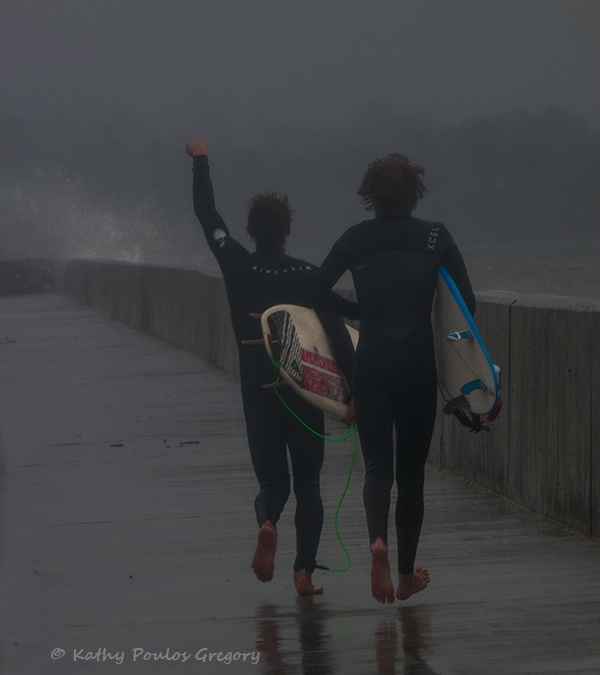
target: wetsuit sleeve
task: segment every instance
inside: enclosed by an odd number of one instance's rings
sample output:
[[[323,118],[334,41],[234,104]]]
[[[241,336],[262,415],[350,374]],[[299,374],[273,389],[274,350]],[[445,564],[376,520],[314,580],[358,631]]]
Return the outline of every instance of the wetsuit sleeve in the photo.
[[[323,295],[328,291],[330,291],[343,274],[350,266],[345,254],[344,238],[342,237],[335,243],[323,262],[319,267],[313,288],[314,295]]]
[[[458,288],[471,314],[474,314],[476,305],[475,298],[465,263],[459,249],[450,235],[450,240],[447,247],[441,264],[445,266]]]
[[[203,229],[207,243],[224,273],[230,269],[238,268],[241,262],[249,255],[248,251],[231,236],[228,228],[215,206],[214,192],[209,170],[208,158],[204,155],[194,157],[193,172],[193,201],[195,213]]]
[[[347,300],[330,290],[350,266],[344,254],[344,244],[341,238],[334,245],[315,275],[310,292],[312,302],[316,307],[320,307],[354,320],[360,320],[359,307],[358,303]]]
[[[333,291],[326,291],[322,296],[315,296],[315,307],[337,314],[352,320],[360,320],[359,304],[355,302],[347,299]]]

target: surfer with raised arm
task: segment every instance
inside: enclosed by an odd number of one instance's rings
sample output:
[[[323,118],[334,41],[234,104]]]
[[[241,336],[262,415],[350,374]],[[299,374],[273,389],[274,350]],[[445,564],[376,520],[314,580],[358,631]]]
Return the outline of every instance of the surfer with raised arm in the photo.
[[[250,252],[230,234],[229,229],[216,209],[205,140],[197,139],[187,142],[186,151],[193,159],[193,198],[195,213],[201,224],[208,244],[221,269],[227,292],[232,322],[238,345],[241,389],[251,460],[260,488],[255,501],[255,511],[259,528],[257,544],[252,563],[255,575],[262,582],[271,581],[274,573],[278,521],[290,494],[290,476],[287,457],[288,449],[291,459],[295,498],[296,554],[293,577],[296,590],[301,595],[321,594],[324,590],[312,582],[323,521],[323,508],[320,491],[320,474],[324,453],[324,440],[311,432],[287,411],[271,390],[263,386],[274,380],[274,369],[262,344],[262,332],[257,315],[274,305],[285,303],[311,307],[310,283],[317,271],[316,266],[285,254],[286,240],[291,231],[292,214],[287,197],[274,193],[257,195],[249,201],[247,232],[255,244],[255,252]],[[350,382],[354,349],[341,315],[358,318],[356,305],[333,293],[323,294],[317,312],[329,335],[339,364]],[[282,397],[306,424],[322,435],[324,431],[324,415],[288,388],[281,390]]]
[[[352,273],[361,319],[353,382],[356,420],[366,469],[363,493],[372,559],[371,574],[371,593],[380,603],[391,603],[396,598],[404,600],[426,588],[430,579],[429,572],[415,561],[424,515],[424,471],[436,416],[437,382],[431,312],[439,265],[444,265],[456,283],[471,313],[475,305],[474,295],[462,257],[450,233],[442,223],[425,221],[411,215],[426,190],[423,182],[424,170],[399,153],[372,161],[363,176],[358,192],[367,210],[373,211],[375,217],[350,227],[336,242],[319,269],[314,289],[315,298],[329,291],[347,269]],[[395,520],[398,554],[398,586],[393,587],[388,554],[388,521],[394,478],[397,485]]]

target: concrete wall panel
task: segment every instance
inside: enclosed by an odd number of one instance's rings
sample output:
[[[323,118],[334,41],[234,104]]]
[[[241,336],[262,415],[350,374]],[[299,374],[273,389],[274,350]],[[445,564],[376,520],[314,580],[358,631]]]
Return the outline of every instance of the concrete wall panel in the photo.
[[[592,394],[590,404],[591,431],[590,436],[590,463],[589,467],[590,483],[590,533],[595,536],[600,536],[600,310],[595,310],[592,306],[589,316],[590,325],[589,338],[591,350],[591,368],[590,373]]]
[[[66,262],[49,259],[11,259],[9,260],[0,260],[0,295],[13,295],[37,293],[60,290],[65,270]]]
[[[590,473],[591,450],[590,445],[592,422],[590,411],[592,358],[590,340],[592,306],[569,299],[539,296],[523,298],[512,305],[511,336],[511,371],[509,415],[510,419],[509,472],[506,496],[534,510],[584,532],[588,532],[591,494]]]
[[[505,488],[508,466],[509,416],[507,411],[508,383],[511,379],[510,372],[509,338],[510,332],[510,309],[515,300],[514,296],[503,294],[478,294],[477,298],[476,323],[492,359],[501,369],[501,380],[504,384],[501,396],[504,403],[503,409],[497,419],[488,425],[490,431],[470,434],[453,415],[445,415],[440,412],[444,452],[442,465],[449,469],[483,485],[488,488],[502,493]]]

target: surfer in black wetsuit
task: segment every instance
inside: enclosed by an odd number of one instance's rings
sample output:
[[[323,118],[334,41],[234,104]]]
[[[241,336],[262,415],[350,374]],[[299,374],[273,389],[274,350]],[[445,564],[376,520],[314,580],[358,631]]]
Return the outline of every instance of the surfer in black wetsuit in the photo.
[[[367,209],[374,211],[376,217],[349,228],[334,245],[318,271],[314,297],[327,292],[348,268],[352,273],[360,312],[360,337],[356,355],[353,384],[356,418],[366,470],[363,494],[372,555],[371,583],[373,596],[382,603],[404,600],[427,586],[430,574],[421,566],[414,566],[424,513],[424,471],[436,415],[437,383],[431,313],[438,267],[443,264],[452,276],[471,312],[475,309],[474,295],[462,257],[445,225],[412,217],[412,212],[426,190],[422,180],[425,171],[402,155],[389,155],[370,164],[363,177],[358,193]],[[394,594],[388,557],[388,518],[394,477],[398,491],[395,518],[398,549],[399,584]]]
[[[262,386],[273,381],[275,372],[264,348],[249,343],[263,342],[260,321],[250,314],[259,314],[273,305],[284,303],[310,307],[310,283],[318,269],[310,263],[285,255],[285,243],[291,227],[291,211],[286,198],[272,194],[255,196],[249,203],[247,232],[257,245],[253,254],[229,234],[228,228],[216,209],[205,142],[198,139],[187,143],[186,152],[193,157],[193,196],[195,212],[201,224],[209,246],[221,268],[228,296],[231,318],[238,345],[241,388],[251,459],[260,488],[254,504],[259,527],[258,542],[252,563],[257,578],[265,583],[273,578],[277,533],[276,526],[290,493],[290,479],[287,458],[287,449],[292,461],[293,487],[297,502],[295,516],[297,553],[294,565],[294,581],[298,593],[304,595],[321,593],[323,589],[313,585],[312,579],[323,521],[323,509],[320,492],[320,475],[324,452],[324,440],[309,431],[287,411],[271,390]],[[352,369],[353,347],[340,314],[357,318],[356,305],[331,292],[323,295],[318,314],[330,337],[339,363],[350,383]],[[324,431],[324,414],[287,388],[280,390],[288,405],[313,429],[322,435]]]

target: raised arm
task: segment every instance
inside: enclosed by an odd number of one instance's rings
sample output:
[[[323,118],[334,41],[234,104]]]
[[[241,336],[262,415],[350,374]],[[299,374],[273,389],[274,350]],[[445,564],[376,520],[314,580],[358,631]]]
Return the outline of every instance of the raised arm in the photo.
[[[196,139],[186,144],[186,153],[193,158],[193,201],[195,213],[203,229],[208,244],[214,254],[218,257],[226,239],[229,235],[229,231],[224,221],[216,209],[213,186],[210,176],[206,144],[203,139]]]

